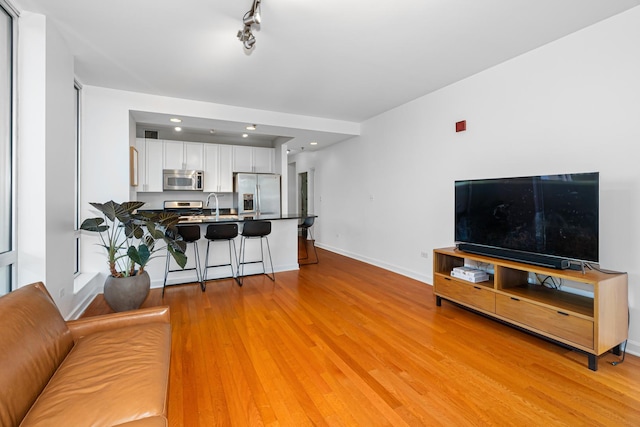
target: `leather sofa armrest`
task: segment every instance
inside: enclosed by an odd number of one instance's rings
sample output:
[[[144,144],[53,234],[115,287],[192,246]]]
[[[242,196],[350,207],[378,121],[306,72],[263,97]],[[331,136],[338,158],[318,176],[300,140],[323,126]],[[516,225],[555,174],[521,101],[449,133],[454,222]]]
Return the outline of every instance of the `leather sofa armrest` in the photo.
[[[74,341],[82,337],[96,332],[134,325],[149,323],[170,323],[170,311],[168,306],[161,306],[103,315],[68,321],[67,325],[72,334]]]

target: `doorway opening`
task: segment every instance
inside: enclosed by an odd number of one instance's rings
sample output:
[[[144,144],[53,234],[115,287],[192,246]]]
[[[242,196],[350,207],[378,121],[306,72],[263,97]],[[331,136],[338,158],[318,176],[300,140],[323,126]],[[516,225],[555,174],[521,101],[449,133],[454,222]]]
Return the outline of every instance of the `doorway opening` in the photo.
[[[308,172],[303,172],[298,174],[299,178],[299,210],[300,214],[304,219],[307,215],[308,211]],[[306,230],[302,230],[302,237],[306,238]]]

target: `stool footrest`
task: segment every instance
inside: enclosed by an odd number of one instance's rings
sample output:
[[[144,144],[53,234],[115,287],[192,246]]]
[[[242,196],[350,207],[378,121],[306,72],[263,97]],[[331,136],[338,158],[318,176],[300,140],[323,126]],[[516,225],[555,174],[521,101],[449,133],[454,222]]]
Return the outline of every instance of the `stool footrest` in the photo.
[[[224,264],[208,265],[203,268],[209,269],[207,268],[216,268],[221,267],[232,266],[232,264],[228,263],[226,264]]]
[[[259,260],[255,261],[251,261],[241,262],[240,265],[254,264],[259,263],[263,263],[263,261]]]
[[[193,267],[192,268],[176,269],[172,269],[168,270],[169,273],[173,272],[186,271],[190,271],[194,270],[199,271],[197,268]]]

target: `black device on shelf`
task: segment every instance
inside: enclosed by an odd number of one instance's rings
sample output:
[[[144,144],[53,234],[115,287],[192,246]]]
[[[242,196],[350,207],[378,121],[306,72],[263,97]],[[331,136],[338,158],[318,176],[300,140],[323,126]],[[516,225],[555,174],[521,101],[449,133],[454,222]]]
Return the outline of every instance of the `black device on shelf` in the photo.
[[[569,268],[572,261],[589,262],[599,262],[599,172],[571,174],[467,180],[455,181],[455,240],[458,248],[464,251],[554,268]]]

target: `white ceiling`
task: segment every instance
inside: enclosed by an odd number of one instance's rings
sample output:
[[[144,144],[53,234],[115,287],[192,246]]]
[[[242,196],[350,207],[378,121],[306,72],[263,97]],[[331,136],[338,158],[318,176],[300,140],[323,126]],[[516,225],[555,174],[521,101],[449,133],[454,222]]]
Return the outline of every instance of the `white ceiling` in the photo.
[[[254,31],[257,41],[254,51],[247,53],[235,35],[242,27],[242,17],[251,8],[252,0],[92,0],[14,0],[20,9],[46,14],[61,32],[75,56],[75,73],[82,84],[265,110],[349,121],[360,122],[640,4],[640,0],[398,0],[390,1],[370,0],[262,0],[262,24]],[[221,125],[200,120],[203,130]],[[286,135],[273,128],[268,135]],[[146,123],[153,123],[154,117],[145,117]]]

